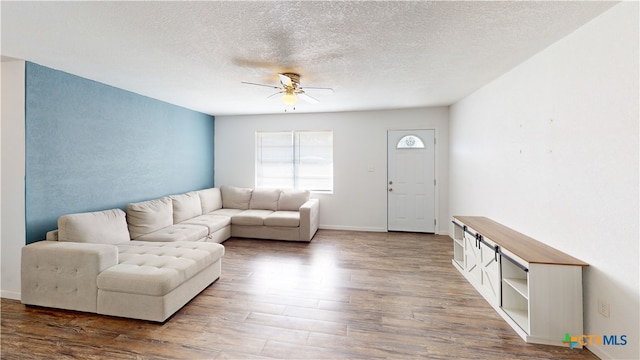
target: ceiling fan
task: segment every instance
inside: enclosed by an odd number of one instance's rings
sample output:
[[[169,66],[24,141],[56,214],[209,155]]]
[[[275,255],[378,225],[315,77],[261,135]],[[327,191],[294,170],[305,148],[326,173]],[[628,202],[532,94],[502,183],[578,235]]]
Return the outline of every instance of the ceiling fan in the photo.
[[[306,91],[310,91],[327,94],[333,94],[334,92],[333,88],[310,87],[301,87],[300,82],[300,74],[287,72],[278,74],[280,81],[280,86],[271,85],[248,82],[241,82],[244,84],[254,85],[268,87],[278,90],[278,92],[267,97],[270,98],[279,94],[282,94],[282,99],[283,103],[290,106],[295,106],[298,97],[312,104],[319,103],[319,100],[307,94]]]

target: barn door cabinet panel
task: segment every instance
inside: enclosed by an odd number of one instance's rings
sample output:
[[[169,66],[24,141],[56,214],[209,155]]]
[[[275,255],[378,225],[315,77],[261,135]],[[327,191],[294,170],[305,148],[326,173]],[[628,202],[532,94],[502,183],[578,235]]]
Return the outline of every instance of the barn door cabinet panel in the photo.
[[[492,305],[499,303],[501,287],[500,284],[500,256],[497,252],[496,244],[490,239],[483,236],[473,228],[454,222],[454,257],[453,262],[456,267],[469,281],[484,298]]]
[[[476,237],[476,233],[470,228],[465,234],[465,274],[468,278],[472,278],[475,283],[481,283],[481,250],[480,245]]]
[[[501,259],[499,254],[496,250],[498,249],[495,243],[490,239],[482,237],[480,239],[480,263],[479,261],[481,277],[481,292],[487,301],[493,306],[498,305],[500,300],[501,291],[500,264]]]
[[[519,335],[527,342],[562,346],[565,333],[583,334],[582,270],[587,264],[540,242],[484,217],[456,216],[453,219],[453,235],[454,257],[452,262],[455,267]]]

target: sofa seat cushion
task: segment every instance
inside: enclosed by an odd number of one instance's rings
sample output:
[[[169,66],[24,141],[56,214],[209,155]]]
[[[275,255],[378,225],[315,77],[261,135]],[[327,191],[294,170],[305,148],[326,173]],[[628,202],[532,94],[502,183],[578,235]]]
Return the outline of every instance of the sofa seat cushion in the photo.
[[[130,236],[127,225],[125,212],[120,209],[113,209],[103,211],[63,215],[58,218],[58,241],[90,243],[111,244],[116,244],[130,241]]]
[[[190,241],[200,241],[208,235],[208,228],[201,225],[180,223],[180,224],[172,225],[148,234],[138,237],[137,240],[145,241],[158,242]]]
[[[300,223],[300,213],[296,211],[276,211],[271,214],[265,218],[264,222],[264,226],[292,227],[299,227]]]
[[[206,215],[202,215],[185,221],[180,224],[194,224],[204,226],[208,228],[209,234],[212,234],[221,229],[231,224],[231,216],[219,215],[208,214]]]
[[[246,210],[234,209],[221,209],[210,212],[206,215],[215,215],[226,216],[231,217],[240,213],[244,212]]]
[[[221,244],[211,243],[177,242],[169,243],[148,243],[133,241],[118,247],[119,257],[119,264],[109,268],[98,275],[97,284],[99,290],[156,296],[162,296],[168,293],[207,267],[219,260],[224,254],[224,248]]]
[[[268,210],[245,210],[238,214],[234,215],[231,219],[231,223],[237,225],[255,225],[260,226],[264,225],[264,220],[275,211]]]

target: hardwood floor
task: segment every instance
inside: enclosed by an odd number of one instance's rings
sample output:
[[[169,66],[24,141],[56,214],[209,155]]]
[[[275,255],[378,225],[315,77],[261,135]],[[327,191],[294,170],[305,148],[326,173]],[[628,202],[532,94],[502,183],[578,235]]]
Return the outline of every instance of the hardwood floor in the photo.
[[[449,237],[421,234],[399,233],[372,233],[320,230],[311,243],[234,239],[226,241],[222,277],[163,324],[37,307],[26,307],[17,301],[2,298],[1,359],[79,358],[140,359],[355,359],[395,358],[463,359],[597,359],[586,349],[525,344],[516,334],[451,265],[452,247]]]

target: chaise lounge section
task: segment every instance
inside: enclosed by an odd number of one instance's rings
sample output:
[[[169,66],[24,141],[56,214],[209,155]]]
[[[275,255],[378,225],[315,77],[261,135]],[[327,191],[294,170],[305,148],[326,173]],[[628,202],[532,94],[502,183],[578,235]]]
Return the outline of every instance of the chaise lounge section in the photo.
[[[130,240],[124,211],[118,209],[97,212],[65,215],[58,219],[58,239],[36,242],[23,247],[21,270],[22,300],[24,304],[58,308],[161,322],[168,318],[204,289],[220,277],[224,246],[214,243],[177,241],[162,243]]]

